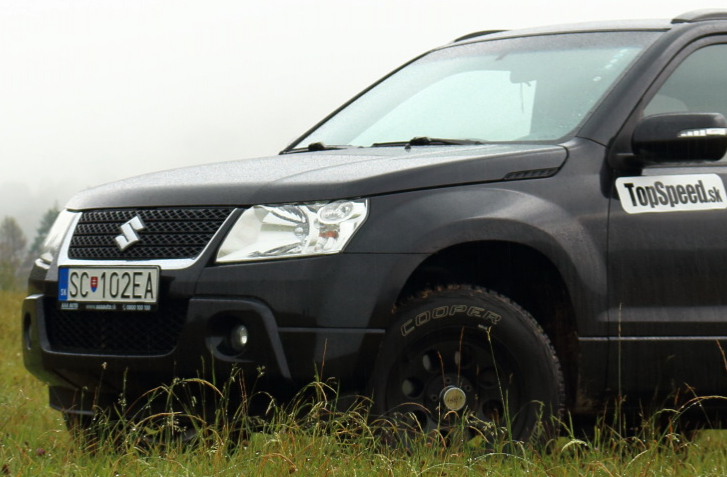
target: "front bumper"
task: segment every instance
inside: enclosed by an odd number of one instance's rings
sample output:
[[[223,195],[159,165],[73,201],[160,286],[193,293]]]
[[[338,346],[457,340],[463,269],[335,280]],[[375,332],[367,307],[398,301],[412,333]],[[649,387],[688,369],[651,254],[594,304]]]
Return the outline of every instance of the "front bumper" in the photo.
[[[342,254],[302,259],[207,267],[199,266],[184,270],[163,270],[161,300],[158,312],[134,316],[120,312],[61,312],[56,308],[57,270],[34,271],[30,289],[36,292],[27,297],[23,305],[24,362],[30,372],[49,384],[51,406],[65,412],[89,413],[95,406],[108,407],[123,397],[127,401],[135,399],[152,389],[186,378],[201,378],[217,386],[234,374],[245,381],[245,389],[267,392],[279,399],[287,399],[312,380],[335,377],[343,391],[362,391],[365,387],[396,298],[410,272],[424,258],[417,255],[379,254]],[[227,338],[232,328],[243,323],[249,330],[249,344],[241,353],[231,349]],[[89,335],[88,340],[99,339],[93,346],[74,338],[84,331]],[[171,343],[168,347],[154,345],[162,341]],[[59,322],[66,323],[60,332]]]

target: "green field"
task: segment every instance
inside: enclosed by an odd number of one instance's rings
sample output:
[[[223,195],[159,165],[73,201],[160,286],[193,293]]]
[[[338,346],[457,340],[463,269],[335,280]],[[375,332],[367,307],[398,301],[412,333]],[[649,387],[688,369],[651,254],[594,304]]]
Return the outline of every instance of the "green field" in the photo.
[[[256,432],[232,446],[224,430],[210,429],[204,442],[192,446],[169,441],[166,445],[148,445],[132,431],[127,432],[123,440],[104,439],[85,447],[70,438],[60,414],[48,408],[45,386],[25,371],[20,350],[20,315],[21,293],[0,292],[0,348],[2,368],[0,375],[0,475],[87,476],[262,476],[298,475],[303,476],[550,476],[727,476],[727,436],[721,431],[701,431],[690,440],[668,428],[656,429],[648,424],[634,436],[623,437],[611,426],[599,424],[589,438],[576,439],[569,425],[563,424],[560,437],[538,447],[503,441],[487,451],[471,443],[446,448],[433,438],[421,438],[406,448],[393,448],[380,443],[380,435],[367,426],[365,417],[352,413],[337,415],[325,422],[303,417],[294,418],[280,410],[265,432]],[[325,411],[325,404],[310,402],[307,407],[314,413]]]

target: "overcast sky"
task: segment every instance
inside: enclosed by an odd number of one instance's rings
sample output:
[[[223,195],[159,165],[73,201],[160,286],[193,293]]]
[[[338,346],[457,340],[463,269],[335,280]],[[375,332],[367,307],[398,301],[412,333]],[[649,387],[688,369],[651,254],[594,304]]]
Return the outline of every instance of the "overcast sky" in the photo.
[[[566,0],[539,1],[429,0],[266,0],[262,1],[202,0],[0,0],[0,219],[8,214],[17,218],[31,239],[41,214],[55,203],[62,207],[75,191],[141,173],[189,165],[273,154],[363,88],[410,58],[469,32],[490,29],[511,29],[548,24],[627,18],[669,18],[696,8],[727,7],[727,0],[697,6],[693,0],[583,2]]]

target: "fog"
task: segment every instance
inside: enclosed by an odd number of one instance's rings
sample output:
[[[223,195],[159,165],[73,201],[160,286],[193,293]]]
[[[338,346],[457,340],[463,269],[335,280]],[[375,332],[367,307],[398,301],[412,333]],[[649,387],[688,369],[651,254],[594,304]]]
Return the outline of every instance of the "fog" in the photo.
[[[187,165],[274,154],[364,87],[416,55],[472,31],[517,28],[548,24],[626,18],[670,18],[694,8],[693,1],[627,2],[622,0],[609,2],[488,2],[469,0],[269,0],[260,2],[221,0],[1,0],[0,5],[0,155],[0,217],[15,216],[31,240],[42,212],[55,205],[62,207],[75,191],[133,175]]]

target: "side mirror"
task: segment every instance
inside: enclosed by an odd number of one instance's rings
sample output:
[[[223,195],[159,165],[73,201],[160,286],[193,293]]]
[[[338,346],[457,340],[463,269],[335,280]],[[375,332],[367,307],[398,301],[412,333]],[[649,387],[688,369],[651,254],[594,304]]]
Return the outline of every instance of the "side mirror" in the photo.
[[[650,116],[641,120],[637,125],[632,136],[632,146],[635,161],[642,165],[649,164],[694,161],[715,161],[724,157],[727,152],[727,122],[722,114],[716,113],[670,113]]]

